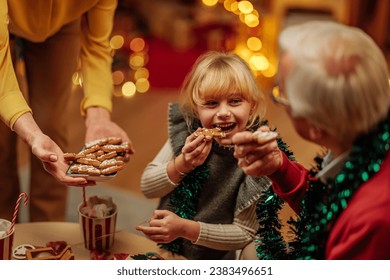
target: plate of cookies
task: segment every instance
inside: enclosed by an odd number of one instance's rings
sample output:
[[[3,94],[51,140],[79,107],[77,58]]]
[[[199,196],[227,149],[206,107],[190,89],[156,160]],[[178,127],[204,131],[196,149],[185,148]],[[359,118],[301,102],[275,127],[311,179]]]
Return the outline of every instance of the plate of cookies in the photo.
[[[69,176],[80,177],[84,177],[88,180],[95,181],[105,181],[113,178],[118,174],[116,173],[124,168],[124,156],[129,150],[129,142],[122,142],[122,139],[117,137],[109,137],[96,140],[86,144],[79,153],[64,153],[64,159],[70,163],[70,165],[66,173]]]

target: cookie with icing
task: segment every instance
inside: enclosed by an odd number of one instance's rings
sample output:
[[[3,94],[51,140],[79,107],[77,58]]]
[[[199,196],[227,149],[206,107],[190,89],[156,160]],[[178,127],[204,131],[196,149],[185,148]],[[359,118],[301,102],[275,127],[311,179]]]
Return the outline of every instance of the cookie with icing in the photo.
[[[259,144],[263,144],[267,143],[276,139],[278,135],[279,134],[273,131],[261,132],[263,131],[257,131],[253,133],[253,137]]]

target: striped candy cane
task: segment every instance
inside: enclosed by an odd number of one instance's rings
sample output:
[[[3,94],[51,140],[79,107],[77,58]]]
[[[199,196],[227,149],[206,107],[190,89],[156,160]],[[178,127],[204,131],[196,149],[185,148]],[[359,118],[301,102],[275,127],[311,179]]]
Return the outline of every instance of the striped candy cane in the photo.
[[[24,205],[27,206],[28,199],[28,195],[24,192],[22,192],[19,196],[17,201],[16,203],[15,210],[14,210],[12,222],[10,227],[7,231],[7,234],[10,234],[14,229],[17,217],[19,211],[20,203],[24,196]]]

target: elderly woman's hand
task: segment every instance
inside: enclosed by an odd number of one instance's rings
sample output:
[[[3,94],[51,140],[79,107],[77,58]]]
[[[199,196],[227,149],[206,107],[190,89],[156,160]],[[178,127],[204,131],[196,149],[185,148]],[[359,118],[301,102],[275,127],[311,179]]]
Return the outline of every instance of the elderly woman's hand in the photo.
[[[282,153],[279,149],[276,139],[271,140],[260,144],[252,132],[247,131],[241,132],[234,135],[232,140],[235,145],[235,150],[234,155],[238,160],[238,164],[247,175],[256,176],[268,176],[279,170],[283,160]],[[260,133],[270,131],[268,127],[264,126],[259,128]]]

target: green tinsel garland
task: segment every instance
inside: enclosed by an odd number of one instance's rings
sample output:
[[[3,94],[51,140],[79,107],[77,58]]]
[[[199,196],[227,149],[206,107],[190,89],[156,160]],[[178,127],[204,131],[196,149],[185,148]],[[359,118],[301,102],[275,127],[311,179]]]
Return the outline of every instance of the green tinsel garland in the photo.
[[[176,188],[170,198],[170,205],[175,209],[175,213],[182,218],[193,220],[197,212],[199,197],[204,181],[208,178],[209,174],[209,168],[204,164],[196,168],[184,178]],[[183,240],[182,238],[178,238],[171,242],[166,244],[159,244],[161,248],[163,248],[175,253],[181,254],[181,248]]]
[[[284,242],[280,232],[281,225],[277,215],[283,203],[279,197],[271,191],[263,195],[263,203],[258,203],[257,212],[260,225],[257,251],[259,259],[325,259],[325,248],[330,229],[340,214],[345,208],[356,190],[378,172],[383,161],[390,148],[390,115],[379,124],[376,130],[357,139],[350,153],[350,160],[345,163],[342,169],[335,179],[329,180],[325,185],[319,180],[313,180],[309,182],[309,188],[302,203],[302,211],[298,220],[289,220],[290,230],[297,236],[291,243]]]
[[[287,249],[282,237],[280,220],[278,214],[281,209],[283,204],[283,200],[273,192],[272,187],[269,190],[263,193],[257,204],[256,211],[260,226],[258,233],[262,238],[256,241],[257,245],[256,247],[258,259],[288,259]],[[295,157],[286,144],[279,137],[277,140],[279,148],[290,160],[295,161]]]

